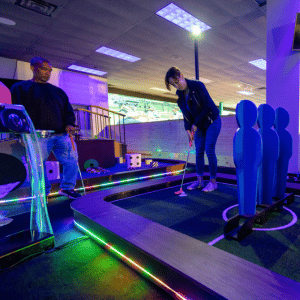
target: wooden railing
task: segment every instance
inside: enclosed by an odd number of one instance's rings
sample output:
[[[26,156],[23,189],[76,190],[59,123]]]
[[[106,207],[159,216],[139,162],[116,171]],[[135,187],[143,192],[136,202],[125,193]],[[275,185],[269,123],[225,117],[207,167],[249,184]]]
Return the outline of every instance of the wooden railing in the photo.
[[[113,139],[121,143],[126,144],[125,137],[125,128],[124,119],[125,115],[110,110],[99,106],[89,106],[89,110],[85,109],[73,109],[76,117],[76,124],[80,129],[80,139]]]

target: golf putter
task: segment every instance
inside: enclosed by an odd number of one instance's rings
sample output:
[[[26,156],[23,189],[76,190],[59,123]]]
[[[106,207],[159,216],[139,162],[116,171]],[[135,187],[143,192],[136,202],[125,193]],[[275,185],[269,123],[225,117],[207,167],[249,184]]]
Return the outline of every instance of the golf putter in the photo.
[[[181,197],[187,196],[187,195],[182,189],[183,184],[186,171],[186,169],[187,165],[190,152],[192,144],[192,141],[190,141],[189,144],[189,148],[186,162],[184,170],[183,178],[182,179],[181,186],[179,191],[175,192],[175,194],[179,195]],[[192,138],[194,134],[194,133],[193,131],[192,134]]]

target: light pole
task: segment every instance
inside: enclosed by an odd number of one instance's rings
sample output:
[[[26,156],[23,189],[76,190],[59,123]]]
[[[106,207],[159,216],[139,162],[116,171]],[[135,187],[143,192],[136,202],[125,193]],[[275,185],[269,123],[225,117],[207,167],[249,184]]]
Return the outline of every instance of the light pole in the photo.
[[[198,37],[201,33],[201,31],[200,27],[195,25],[195,26],[192,27],[192,33],[194,37],[194,45],[195,63],[195,76],[196,80],[199,80],[199,67],[198,50]]]
[[[196,37],[194,41],[194,45],[195,61],[195,76],[196,80],[199,80],[199,69],[198,54],[198,41]]]

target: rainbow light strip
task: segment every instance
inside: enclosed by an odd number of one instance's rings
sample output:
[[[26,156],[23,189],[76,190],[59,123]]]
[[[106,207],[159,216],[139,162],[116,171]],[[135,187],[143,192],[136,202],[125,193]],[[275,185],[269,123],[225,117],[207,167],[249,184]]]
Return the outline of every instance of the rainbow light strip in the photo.
[[[100,184],[87,187],[81,187],[74,190],[76,191],[80,191],[97,189],[97,188],[110,186],[112,185],[116,185],[124,183],[132,182],[147,179],[165,176],[165,175],[169,175],[178,174],[183,172],[183,170],[178,170],[178,171],[156,174],[148,176],[144,176],[136,178],[128,179]],[[0,200],[0,204],[12,204],[30,200],[34,197],[28,197],[26,198],[19,198],[7,200]],[[50,196],[56,196],[60,194],[56,191],[55,193],[51,193]]]
[[[144,275],[147,275],[158,284],[162,286],[173,293],[180,299],[184,300],[188,300],[191,298],[187,298],[181,294],[172,289],[172,288],[141,266],[125,255],[123,254],[110,244],[106,242],[81,225],[74,221],[75,225],[92,237],[94,238],[107,248],[109,250],[110,250],[121,257],[123,261],[127,262],[132,267],[133,267],[139,271]]]
[[[17,203],[30,200],[34,198],[35,197],[26,197],[24,198],[19,198],[7,200],[0,200],[0,204],[7,204],[11,203],[14,204],[15,202],[19,202]]]

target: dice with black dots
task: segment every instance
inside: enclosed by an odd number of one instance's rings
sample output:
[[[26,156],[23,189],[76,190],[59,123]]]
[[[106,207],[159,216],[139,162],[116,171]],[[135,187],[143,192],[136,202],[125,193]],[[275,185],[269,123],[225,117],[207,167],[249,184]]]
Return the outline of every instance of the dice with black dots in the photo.
[[[140,168],[141,166],[141,154],[127,154],[125,155],[126,159],[127,167],[128,169],[135,168]]]
[[[46,161],[45,165],[46,166],[46,170],[45,170],[49,181],[54,180],[60,179],[60,178],[59,161]]]

